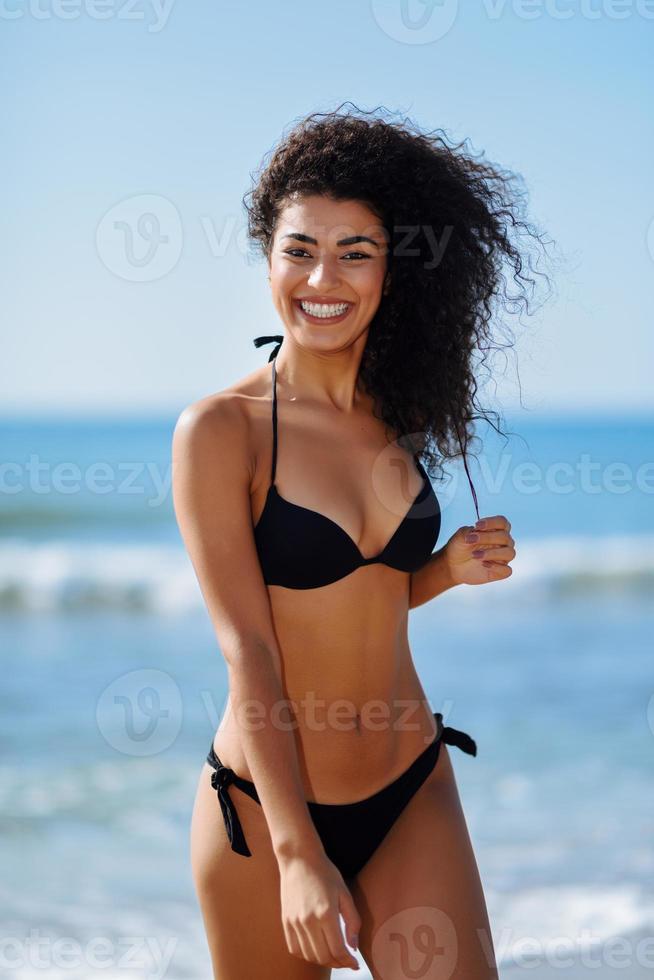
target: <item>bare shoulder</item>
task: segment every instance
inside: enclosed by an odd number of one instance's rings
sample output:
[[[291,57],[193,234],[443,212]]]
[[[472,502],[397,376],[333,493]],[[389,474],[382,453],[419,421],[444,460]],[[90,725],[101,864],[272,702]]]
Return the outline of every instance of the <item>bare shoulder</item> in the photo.
[[[266,396],[264,369],[240,380],[229,387],[189,404],[179,415],[173,435],[172,468],[172,494],[177,523],[193,566],[222,650],[227,659],[238,656],[252,643],[268,645],[275,642],[268,597],[258,558],[252,523],[251,500],[257,456],[256,434],[261,430]]]
[[[253,476],[258,446],[263,434],[261,429],[270,416],[270,372],[263,366],[223,389],[202,398],[186,406],[178,416],[173,433],[173,455],[179,457],[180,453],[195,452],[210,465],[219,450],[227,451],[228,457],[236,466],[246,464]]]

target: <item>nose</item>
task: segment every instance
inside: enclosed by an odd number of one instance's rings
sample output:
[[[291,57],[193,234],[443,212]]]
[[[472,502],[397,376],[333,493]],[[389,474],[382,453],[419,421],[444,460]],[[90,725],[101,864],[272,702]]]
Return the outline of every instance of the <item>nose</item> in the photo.
[[[338,285],[340,281],[339,271],[337,265],[337,259],[326,257],[320,259],[312,269],[308,279],[308,284],[318,292],[326,292]]]

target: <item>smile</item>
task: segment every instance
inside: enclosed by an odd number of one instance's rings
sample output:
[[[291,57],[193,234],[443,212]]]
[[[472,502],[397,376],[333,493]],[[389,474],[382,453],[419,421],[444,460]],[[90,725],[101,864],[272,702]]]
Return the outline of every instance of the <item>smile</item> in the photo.
[[[348,302],[324,303],[316,303],[304,300],[295,300],[294,302],[297,308],[309,319],[313,321],[325,321],[334,322],[339,321],[345,317],[349,312],[353,304]]]

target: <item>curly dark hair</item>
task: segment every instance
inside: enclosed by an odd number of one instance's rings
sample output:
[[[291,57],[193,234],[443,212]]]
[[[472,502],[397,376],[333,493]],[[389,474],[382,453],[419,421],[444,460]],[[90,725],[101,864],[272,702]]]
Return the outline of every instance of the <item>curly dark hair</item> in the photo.
[[[529,308],[529,292],[533,298],[535,281],[524,270],[533,271],[531,245],[543,246],[541,235],[519,215],[527,194],[517,189],[517,177],[463,151],[466,141],[456,144],[441,130],[424,133],[408,119],[389,120],[390,113],[382,107],[366,112],[344,102],[336,110],[305,115],[266,157],[242,201],[247,213],[249,237],[257,252],[269,258],[278,216],[288,200],[317,193],[337,201],[358,200],[370,208],[387,231],[389,286],[370,325],[358,376],[374,400],[376,415],[422,457],[429,471],[444,460],[462,457],[477,511],[477,498],[465,458],[476,420],[483,419],[503,434],[494,422],[476,400],[478,390],[472,358],[480,354],[479,366],[485,366],[489,353],[512,345],[492,343],[491,322],[502,307],[513,313]],[[502,267],[506,261],[518,289],[510,295]],[[518,241],[521,233],[527,233],[523,248]]]

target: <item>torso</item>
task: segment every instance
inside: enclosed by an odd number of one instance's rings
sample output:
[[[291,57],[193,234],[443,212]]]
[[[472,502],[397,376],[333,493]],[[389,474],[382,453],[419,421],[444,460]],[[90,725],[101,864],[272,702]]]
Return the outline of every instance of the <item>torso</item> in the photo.
[[[408,640],[409,573],[381,564],[368,564],[325,586],[302,589],[268,585],[272,614],[281,657],[283,696],[296,706],[293,726],[306,799],[329,803],[349,802],[372,794],[404,771],[434,737],[436,723],[414,666]],[[287,400],[279,377],[277,381],[278,438],[275,486],[285,499],[328,517],[346,531],[363,556],[377,555],[391,538],[423,482],[409,453],[389,445],[386,429],[365,404],[347,418],[325,406],[303,405]],[[271,424],[271,369],[269,364],[229,389],[238,395],[249,418],[254,465],[251,486],[251,508],[253,527],[259,522],[270,486],[272,451]],[[244,778],[252,779],[229,702],[213,743],[222,761]],[[390,447],[397,466],[382,463]]]

